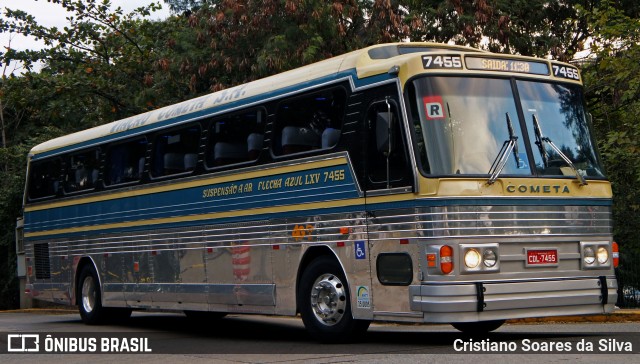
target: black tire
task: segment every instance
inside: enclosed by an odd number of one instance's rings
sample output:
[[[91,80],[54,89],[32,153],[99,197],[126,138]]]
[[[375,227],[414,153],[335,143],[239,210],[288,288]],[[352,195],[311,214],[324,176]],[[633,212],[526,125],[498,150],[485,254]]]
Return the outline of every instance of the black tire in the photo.
[[[349,341],[355,339],[357,335],[365,332],[371,321],[353,319],[352,314],[350,292],[344,273],[336,260],[328,256],[322,256],[312,261],[302,274],[298,288],[297,302],[304,325],[312,337],[321,341],[331,343]]]
[[[96,325],[104,323],[108,318],[108,310],[102,306],[100,286],[96,271],[91,264],[83,266],[79,277],[77,289],[77,301],[80,315],[84,323],[90,325]]]
[[[505,322],[505,320],[494,320],[490,321],[471,322],[457,323],[452,323],[451,325],[458,330],[464,333],[471,334],[485,334],[493,331],[497,329],[502,326]]]

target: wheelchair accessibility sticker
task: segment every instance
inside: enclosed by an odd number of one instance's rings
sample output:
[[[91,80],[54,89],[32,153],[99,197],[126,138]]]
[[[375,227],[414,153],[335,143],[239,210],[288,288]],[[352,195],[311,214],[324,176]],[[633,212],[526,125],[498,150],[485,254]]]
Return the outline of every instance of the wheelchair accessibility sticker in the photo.
[[[366,259],[365,242],[366,241],[356,241],[354,247],[355,251],[355,255],[356,259]]]

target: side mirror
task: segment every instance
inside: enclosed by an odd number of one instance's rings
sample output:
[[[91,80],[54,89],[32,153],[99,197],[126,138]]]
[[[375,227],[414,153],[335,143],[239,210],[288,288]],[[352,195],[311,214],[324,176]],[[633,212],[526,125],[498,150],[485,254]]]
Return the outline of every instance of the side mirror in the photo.
[[[376,118],[376,142],[378,151],[388,157],[393,151],[395,146],[393,140],[394,142],[394,129],[395,131],[394,120],[395,120],[394,115],[390,110],[382,112],[378,112]]]

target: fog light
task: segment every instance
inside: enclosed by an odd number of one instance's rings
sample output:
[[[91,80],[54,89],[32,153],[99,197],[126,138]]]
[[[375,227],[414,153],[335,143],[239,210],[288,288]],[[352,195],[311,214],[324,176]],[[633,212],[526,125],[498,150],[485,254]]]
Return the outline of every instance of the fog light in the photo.
[[[467,268],[473,269],[477,267],[480,263],[481,259],[480,253],[476,250],[474,249],[470,249],[465,252],[464,259],[465,264]]]
[[[596,253],[597,259],[599,264],[603,265],[607,263],[609,258],[609,254],[606,248],[604,247],[599,247],[597,250],[597,255]]]
[[[584,261],[587,265],[591,265],[595,262],[596,256],[595,258],[595,253],[592,247],[585,247],[583,251],[583,257]]]
[[[483,253],[483,262],[486,267],[490,268],[495,266],[497,262],[497,256],[494,250],[490,249],[486,249]]]

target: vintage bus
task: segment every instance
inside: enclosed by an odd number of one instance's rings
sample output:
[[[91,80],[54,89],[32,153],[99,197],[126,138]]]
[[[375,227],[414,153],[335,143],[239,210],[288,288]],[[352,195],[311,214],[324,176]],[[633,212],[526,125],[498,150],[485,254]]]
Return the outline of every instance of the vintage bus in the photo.
[[[134,310],[177,310],[194,317],[221,317],[229,313],[301,316],[306,328],[319,340],[340,341],[366,330],[371,320],[448,323],[465,332],[494,331],[508,318],[611,313],[617,298],[614,268],[618,248],[612,240],[612,195],[595,147],[578,70],[571,65],[543,59],[489,53],[465,47],[427,43],[380,44],[294,70],[45,142],[33,148],[29,154],[23,220],[19,222],[26,262],[27,291],[37,299],[78,306],[83,321],[93,325],[115,317],[126,317]]]

